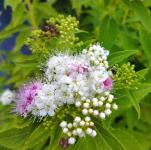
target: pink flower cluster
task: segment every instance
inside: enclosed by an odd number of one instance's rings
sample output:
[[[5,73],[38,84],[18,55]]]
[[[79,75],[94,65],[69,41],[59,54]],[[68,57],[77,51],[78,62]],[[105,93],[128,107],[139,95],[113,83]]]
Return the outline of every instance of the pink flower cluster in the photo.
[[[89,72],[90,71],[89,67],[84,64],[80,63],[82,64],[72,64],[70,68],[70,70],[68,74],[68,76],[69,76],[73,79],[75,79],[78,73],[79,74],[85,74]]]
[[[17,102],[16,107],[16,109],[17,113],[24,116],[25,118],[28,112],[28,106],[34,103],[34,98],[36,95],[39,89],[40,90],[42,86],[43,85],[39,82],[37,81],[35,82],[34,82],[28,85],[26,85],[21,89],[20,90],[18,94],[17,95],[18,102],[17,100],[16,104]]]
[[[111,78],[109,76],[103,83],[104,88],[103,86],[104,90],[110,90],[112,87],[112,82],[113,82]]]

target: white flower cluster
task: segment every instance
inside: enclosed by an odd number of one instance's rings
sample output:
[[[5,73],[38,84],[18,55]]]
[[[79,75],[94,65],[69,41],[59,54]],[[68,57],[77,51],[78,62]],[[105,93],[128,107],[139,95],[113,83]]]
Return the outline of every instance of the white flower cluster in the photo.
[[[47,67],[45,71],[46,77],[48,80],[52,87],[50,91],[51,95],[51,100],[56,107],[61,106],[64,104],[73,104],[77,101],[81,100],[86,97],[87,98],[92,98],[96,94],[100,94],[107,90],[110,90],[112,85],[111,80],[111,72],[107,70],[108,66],[107,57],[109,53],[105,50],[98,44],[91,46],[88,50],[84,49],[81,55],[75,56],[60,55],[51,57],[47,63]],[[52,109],[54,110],[54,106]]]
[[[10,90],[8,89],[4,91],[0,97],[0,102],[4,105],[9,105],[14,99],[15,94]]]
[[[54,86],[50,84],[43,84],[40,90],[37,91],[37,95],[34,98],[33,104],[29,105],[28,110],[30,113],[31,111],[33,115],[36,116],[44,117],[48,115],[49,116],[53,116],[55,115],[55,111],[56,107],[54,95]]]
[[[114,97],[111,93],[112,85],[112,74],[109,70],[109,65],[107,59],[109,52],[103,48],[99,44],[95,44],[86,49],[83,50],[82,53],[76,56],[62,55],[62,54],[52,57],[48,60],[47,65],[45,70],[45,74],[46,82],[44,83],[37,81],[23,87],[20,91],[16,96],[18,100],[16,107],[17,112],[22,115],[25,116],[30,113],[37,117],[42,118],[46,116],[54,116],[57,109],[65,104],[70,105],[72,104],[77,110],[81,112],[82,117],[75,117],[73,123],[68,123],[65,121],[61,122],[60,126],[62,127],[63,133],[69,137],[68,143],[73,145],[76,141],[76,137],[82,137],[86,135],[90,136],[95,137],[97,133],[94,129],[94,124],[92,121],[91,116],[100,117],[98,118],[104,119],[112,113],[112,111],[118,109],[118,107],[113,101]],[[12,99],[13,94],[9,91],[7,91],[1,96],[1,101],[5,104],[9,103],[9,100]]]
[[[88,50],[84,49],[80,55],[74,56],[65,55],[61,54],[50,58],[47,63],[45,71],[45,77],[48,82],[44,83],[36,82],[26,86],[20,90],[17,106],[17,112],[26,117],[28,113],[32,113],[35,116],[41,117],[50,116],[55,116],[55,110],[65,104],[76,104],[84,102],[85,99],[90,101],[83,104],[84,108],[81,112],[86,115],[88,112],[87,108],[91,107],[91,103],[93,98],[103,96],[106,91],[110,91],[112,87],[112,75],[110,71],[108,71],[108,66],[107,57],[109,52],[105,50],[98,44],[92,45]],[[99,101],[99,107],[105,103]],[[109,108],[104,111],[109,111]]]

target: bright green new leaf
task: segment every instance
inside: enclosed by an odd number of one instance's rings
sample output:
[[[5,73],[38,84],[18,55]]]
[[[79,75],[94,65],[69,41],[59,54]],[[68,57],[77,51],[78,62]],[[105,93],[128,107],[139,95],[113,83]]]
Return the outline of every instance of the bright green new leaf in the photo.
[[[5,9],[7,6],[11,6],[14,11],[17,7],[17,5],[22,1],[20,0],[13,0],[15,1],[11,0],[6,0],[4,1],[4,5]]]
[[[119,63],[126,59],[132,55],[136,54],[137,52],[138,54],[138,50],[122,50],[124,51],[120,51],[112,53],[109,55],[109,61],[112,65],[113,64]]]
[[[1,145],[8,148],[19,149],[20,147],[20,150],[22,150],[26,147],[24,145],[26,140],[31,133],[32,129],[31,127],[25,127],[27,128],[19,129],[11,129],[0,133],[0,145]]]

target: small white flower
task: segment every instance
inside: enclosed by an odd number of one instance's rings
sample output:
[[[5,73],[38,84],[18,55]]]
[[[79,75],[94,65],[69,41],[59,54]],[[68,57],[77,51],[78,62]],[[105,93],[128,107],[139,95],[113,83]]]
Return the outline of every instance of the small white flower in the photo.
[[[88,110],[87,109],[83,109],[82,112],[83,115],[87,115],[88,114]]]
[[[72,134],[76,136],[77,134],[76,130],[73,130]]]
[[[86,99],[86,102],[89,103],[90,103],[90,99]]]
[[[82,102],[79,101],[75,102],[75,106],[78,107],[82,106],[81,105],[81,103]]]
[[[67,122],[66,121],[62,121],[60,124],[60,127],[65,128],[67,126]]]
[[[105,113],[101,112],[100,115],[99,115],[101,119],[105,119],[106,116]]]
[[[107,103],[106,102],[105,106],[107,109],[111,108],[111,104]]]
[[[63,128],[63,133],[67,133],[68,132],[68,128]]]
[[[85,49],[84,48],[82,52],[85,54],[87,53],[87,50]]]
[[[71,129],[73,125],[71,124],[73,123],[70,123],[66,126],[70,129]]]
[[[13,92],[10,90],[8,89],[4,91],[0,97],[0,100],[3,105],[7,105],[11,103],[15,98],[14,99],[15,96]]]
[[[87,128],[86,131],[86,132],[88,135],[92,135],[93,130],[91,128]]]
[[[102,101],[99,101],[98,104],[100,107],[104,104],[103,103]]]
[[[76,140],[74,137],[70,137],[68,141],[68,143],[72,145],[75,144]]]
[[[97,102],[93,102],[93,106],[96,107],[100,106],[99,105],[99,103]]]
[[[91,120],[90,125],[90,126],[94,126],[94,124]]]
[[[107,96],[110,94],[109,90],[108,92],[107,90],[104,94]]]
[[[92,137],[95,137],[97,134],[95,130],[93,130],[91,134]]]
[[[76,131],[78,135],[81,135],[83,132],[81,128],[77,128]]]
[[[93,109],[90,108],[89,111],[90,115],[91,114],[93,113]]]
[[[103,103],[105,101],[105,97],[102,96],[100,99]]]
[[[82,97],[82,100],[85,101],[86,99],[86,97]]]
[[[78,123],[79,122],[81,121],[81,118],[79,117],[75,117],[74,121]]]
[[[85,124],[85,121],[81,120],[83,121],[80,121],[79,125],[82,126],[86,125]]]
[[[92,101],[94,102],[98,102],[98,99],[97,98],[93,98]]]
[[[92,119],[91,118],[87,116],[86,118],[85,116],[85,121],[88,122]]]
[[[110,109],[106,109],[105,112],[105,113],[108,117],[112,112]]]
[[[84,103],[83,106],[85,108],[89,108],[89,103]]]
[[[73,126],[76,127],[78,126],[78,123],[77,122],[73,122]]]
[[[94,117],[95,116],[99,115],[99,111],[98,110],[94,110],[93,113]]]

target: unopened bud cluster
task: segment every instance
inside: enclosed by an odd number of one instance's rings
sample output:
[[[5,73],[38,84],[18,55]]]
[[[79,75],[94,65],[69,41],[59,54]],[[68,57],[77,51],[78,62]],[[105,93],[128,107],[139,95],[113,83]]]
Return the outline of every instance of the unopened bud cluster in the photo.
[[[78,30],[79,21],[74,17],[70,16],[70,15],[66,17],[62,15],[60,15],[56,18],[51,18],[46,22],[51,25],[51,24],[55,24],[57,29],[59,32],[60,33],[59,38],[59,42],[58,44],[63,48],[68,48],[68,49],[73,47],[76,42],[77,47],[78,46],[81,46],[82,42],[78,42],[79,40],[79,38],[75,36],[75,34],[79,29]]]
[[[90,115],[96,117],[100,117],[98,118],[104,119],[112,113],[112,110],[117,110],[118,108],[117,104],[113,103],[113,100],[114,96],[108,92],[105,92],[104,95],[99,97],[100,98],[95,98],[89,99],[83,98],[82,101],[77,101],[75,104],[75,106],[81,108],[82,110],[82,114],[85,115]]]
[[[79,117],[75,117],[73,123],[67,123],[66,121],[62,121],[60,125],[62,128],[63,133],[67,136],[69,140],[69,144],[73,144],[76,142],[76,138],[79,137],[85,137],[83,136],[88,135],[94,137],[95,137],[97,133],[96,132],[93,128],[94,124],[92,120],[91,121],[91,116],[96,117],[98,117],[103,120],[112,113],[112,110],[116,110],[118,109],[118,105],[115,103],[113,103],[114,96],[108,92],[108,91],[103,94],[105,95],[98,98],[86,99],[84,96],[81,101],[77,101],[75,102],[75,106],[81,110],[83,116],[85,116],[84,120],[83,120]]]
[[[35,29],[37,30],[33,30],[31,33],[31,36],[26,39],[25,44],[25,45],[29,46],[31,51],[33,52],[31,53],[46,53],[44,54],[48,53],[49,49],[46,48],[46,43],[45,45],[44,39],[45,37],[43,35],[43,31],[40,29]]]
[[[60,125],[60,128],[61,126],[63,132],[68,138],[68,143],[71,144],[75,144],[77,136],[78,137],[83,137],[87,135],[92,136],[90,137],[95,137],[97,134],[95,130],[93,129],[94,127],[94,123],[92,122],[90,117],[88,116],[87,116],[83,119],[81,119],[81,118],[77,116],[76,118],[75,116],[73,123],[67,123],[66,121],[62,121]]]
[[[114,73],[113,78],[113,79],[115,82],[116,88],[122,88],[120,87],[124,88],[122,87],[129,88],[134,88],[134,86],[137,86],[139,82],[139,78],[134,69],[135,67],[136,66],[129,64],[131,63],[126,63],[128,64],[124,64],[120,66],[118,65],[113,66],[113,68],[112,68]]]
[[[78,27],[79,22],[77,21],[75,17],[70,16],[70,15],[66,17],[62,15],[60,15],[56,18],[53,17],[48,20],[47,21],[47,25],[44,26],[43,29],[36,29],[32,31],[30,37],[27,38],[25,42],[26,45],[29,46],[32,53],[44,54],[53,53],[54,49],[57,50],[69,50],[82,45],[83,44],[82,40],[81,42],[77,42],[79,41],[79,38],[75,35],[78,30],[79,30]],[[53,42],[52,44],[50,43]],[[52,46],[49,46],[50,45]]]

